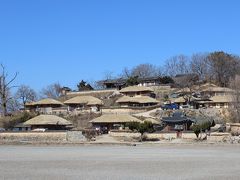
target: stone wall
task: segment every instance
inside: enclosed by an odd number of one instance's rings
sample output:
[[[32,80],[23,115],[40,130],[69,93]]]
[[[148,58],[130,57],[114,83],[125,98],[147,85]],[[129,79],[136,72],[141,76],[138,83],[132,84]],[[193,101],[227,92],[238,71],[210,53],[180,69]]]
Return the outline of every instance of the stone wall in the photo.
[[[177,137],[176,133],[146,133],[145,136],[146,137],[150,139],[169,140],[174,139],[178,138]],[[114,137],[121,137],[134,138],[138,138],[142,135],[139,133],[135,133],[119,132],[110,132],[110,135]],[[182,139],[196,139],[196,135],[193,133],[182,133]]]
[[[175,139],[177,138],[177,134],[175,133],[154,133],[150,134],[147,134],[147,137],[150,139],[157,139],[168,140]],[[193,133],[184,133],[183,131],[181,138],[184,139],[196,139],[196,135]]]
[[[83,136],[82,131],[68,131],[66,135],[66,140],[70,142],[79,142],[86,141],[86,138]]]
[[[213,142],[216,143],[214,142],[224,143],[222,142],[227,143],[240,143],[240,136],[231,136],[231,134],[229,133],[212,133],[210,134],[212,135],[208,136],[207,140],[208,138],[208,142]]]
[[[145,109],[139,110],[141,109],[132,109],[128,108],[130,109],[124,108],[115,108],[117,109],[111,108],[103,108],[102,111],[103,114],[132,114],[141,113],[146,111]]]
[[[77,142],[81,142],[85,141],[85,139],[81,131],[69,131],[67,132],[4,132],[0,133],[0,143],[15,142],[26,142],[33,143],[58,143]]]
[[[2,132],[4,133],[0,133],[0,141],[3,142],[9,142],[13,141],[20,142],[57,142],[62,142],[66,141],[66,132]]]
[[[134,138],[138,138],[142,135],[139,133],[135,133],[121,132],[110,132],[112,131],[109,132],[110,136],[115,137],[125,137]]]

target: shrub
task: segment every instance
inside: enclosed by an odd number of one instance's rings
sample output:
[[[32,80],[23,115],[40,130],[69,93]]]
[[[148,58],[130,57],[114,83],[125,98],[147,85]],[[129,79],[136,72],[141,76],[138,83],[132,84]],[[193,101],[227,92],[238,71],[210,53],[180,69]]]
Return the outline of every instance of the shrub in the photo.
[[[136,130],[140,133],[142,134],[146,132],[152,133],[153,131],[154,133],[154,130],[152,122],[146,121],[142,122],[144,123],[134,122],[132,122],[126,123],[126,127],[130,127],[128,128],[133,131]]]
[[[68,115],[64,116],[64,118],[70,121],[76,129],[80,129],[89,128],[92,126],[90,122],[89,124],[89,121],[100,116],[100,114],[88,113],[82,113],[84,114],[72,115]]]
[[[96,136],[96,130],[92,129],[84,129],[82,132],[83,136],[89,141],[92,141]]]
[[[154,132],[153,124],[152,123],[148,121],[144,121],[144,123],[140,123],[138,131],[142,134],[146,132],[150,133]]]
[[[36,116],[37,114],[24,111],[25,112],[20,112],[12,115],[10,116],[2,117],[0,120],[2,123],[3,128],[7,129],[11,129],[15,127],[14,126],[20,123],[22,123]]]
[[[199,125],[195,124],[193,124],[191,128],[195,134],[197,138],[198,138],[201,131],[201,129]]]
[[[191,126],[192,131],[193,130],[197,137],[198,138],[200,133],[203,132],[207,131],[205,130],[210,130],[211,127],[215,126],[215,122],[213,121],[208,120],[201,122],[197,122]]]
[[[133,130],[138,130],[140,125],[140,123],[138,122],[128,122],[128,124],[127,122],[125,126],[129,128],[130,130],[135,131]]]
[[[129,129],[133,131],[136,130],[140,133],[141,133],[141,142],[143,139],[143,134],[146,132],[150,133],[154,132],[154,130],[152,122],[146,121],[142,122],[144,123],[134,122],[132,122],[126,123],[126,126],[130,128]]]

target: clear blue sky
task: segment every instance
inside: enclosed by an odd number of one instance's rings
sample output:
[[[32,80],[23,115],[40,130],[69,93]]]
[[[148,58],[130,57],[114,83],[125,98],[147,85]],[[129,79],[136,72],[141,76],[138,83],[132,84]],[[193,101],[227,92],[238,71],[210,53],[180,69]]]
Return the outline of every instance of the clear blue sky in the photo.
[[[47,85],[56,82],[74,88],[79,80],[96,80],[101,79],[106,71],[111,71],[118,75],[124,67],[130,67],[142,63],[151,63],[157,65],[162,65],[166,59],[174,55],[183,54],[190,55],[197,52],[207,52],[221,50],[235,54],[240,54],[240,0],[107,0],[40,0],[36,1],[30,0],[0,0],[0,62],[4,64],[8,70],[10,75],[16,71],[20,73],[15,84],[26,84],[38,90]]]

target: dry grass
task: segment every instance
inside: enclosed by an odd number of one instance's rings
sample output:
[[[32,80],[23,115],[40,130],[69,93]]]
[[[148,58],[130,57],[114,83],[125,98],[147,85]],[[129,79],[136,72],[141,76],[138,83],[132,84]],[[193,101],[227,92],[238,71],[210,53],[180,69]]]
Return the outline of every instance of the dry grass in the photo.
[[[100,116],[101,116],[101,114],[89,113],[83,113],[85,114],[81,114],[72,116],[65,116],[64,118],[68,120],[73,123],[73,125],[76,129],[80,130],[82,129],[89,128],[93,125],[88,121],[92,121],[91,120]]]
[[[0,120],[0,127],[2,127],[6,129],[11,129],[16,125],[20,123],[24,122],[38,115],[36,113],[22,112],[17,112],[17,113],[10,115],[12,116],[1,117]]]

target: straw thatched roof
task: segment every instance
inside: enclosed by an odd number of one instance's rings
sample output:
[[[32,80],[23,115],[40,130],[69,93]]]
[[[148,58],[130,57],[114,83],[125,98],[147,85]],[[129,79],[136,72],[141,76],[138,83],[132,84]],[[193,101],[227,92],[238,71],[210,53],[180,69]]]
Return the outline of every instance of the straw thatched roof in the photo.
[[[32,126],[22,123],[18,123],[18,124],[13,127],[16,128],[27,128]]]
[[[143,121],[148,121],[152,123],[153,124],[162,124],[160,122],[155,119],[151,118],[147,118]]]
[[[103,105],[103,102],[99,99],[95,97],[91,96],[77,96],[75,97],[70,99],[64,102],[64,104],[85,104],[90,106],[91,105]]]
[[[204,83],[206,84],[202,84],[201,83],[200,88],[213,87],[218,87],[218,86],[212,83]]]
[[[211,101],[215,103],[227,103],[234,102],[234,97],[230,95],[225,95],[227,96],[214,96],[210,98]]]
[[[195,85],[191,87],[191,89],[188,87],[187,87],[180,89],[174,93],[190,93],[195,91],[206,92],[234,92],[233,90],[229,88],[216,86],[215,84],[209,83],[205,83],[207,84],[203,84],[199,86],[200,85]]]
[[[158,100],[152,98],[148,96],[138,96],[134,97],[124,96],[120,98],[115,102],[120,103],[137,103],[141,104],[150,103],[159,103],[159,101],[156,101]]]
[[[60,106],[65,105],[63,103],[54,99],[48,98],[44,99],[43,99],[36,102],[34,102],[31,104],[35,106],[42,105],[59,105]]]
[[[210,100],[202,101],[198,101],[198,103],[206,104],[211,103],[231,103],[235,101],[234,98],[235,100],[234,96],[230,95],[227,95],[223,96],[213,96],[210,98],[208,99]]]
[[[34,106],[35,104],[35,102],[27,102],[26,101],[25,106]]]
[[[188,87],[183,88],[178,90],[178,91],[175,92],[178,93],[190,93],[195,91],[204,92],[235,92],[232,89],[224,87],[220,87],[214,84],[210,83],[206,83],[199,86],[200,85],[193,85],[191,88],[191,89]]]
[[[103,115],[90,121],[92,123],[120,123],[135,122],[139,122],[141,123],[142,121],[130,115],[126,114],[106,114],[104,115]]]
[[[182,88],[176,91],[175,93],[191,93],[192,91],[190,88],[186,87],[184,88]]]
[[[120,93],[137,92],[153,92],[153,91],[150,87],[140,86],[130,86],[125,88],[124,88],[120,90]]]
[[[71,125],[72,123],[60,117],[53,115],[40,115],[38,116],[37,116],[29,120],[24,123],[26,125]]]
[[[220,91],[224,92],[228,91],[232,91],[231,89],[223,87],[220,87],[212,83],[207,83],[203,84],[199,86],[195,86],[195,89],[203,92],[207,91],[222,92]]]
[[[198,88],[199,91],[204,92],[233,92],[233,90],[229,88],[224,87],[220,87],[212,83],[207,83],[203,84],[199,87]]]
[[[223,87],[207,87],[203,89],[200,91],[205,92],[229,92],[230,93],[235,91],[229,88]]]
[[[186,101],[182,96],[177,98],[172,98],[171,101],[177,103],[185,103]]]

